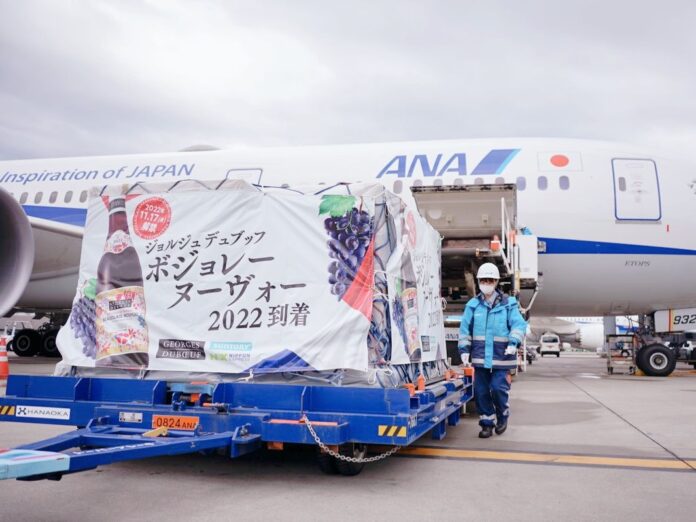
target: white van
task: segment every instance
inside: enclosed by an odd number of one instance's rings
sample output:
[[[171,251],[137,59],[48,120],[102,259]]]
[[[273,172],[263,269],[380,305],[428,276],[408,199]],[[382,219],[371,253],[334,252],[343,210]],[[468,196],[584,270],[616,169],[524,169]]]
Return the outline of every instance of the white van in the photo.
[[[550,333],[546,333],[541,336],[539,352],[542,357],[546,354],[554,354],[558,357],[560,357],[561,346],[560,339],[557,334]]]

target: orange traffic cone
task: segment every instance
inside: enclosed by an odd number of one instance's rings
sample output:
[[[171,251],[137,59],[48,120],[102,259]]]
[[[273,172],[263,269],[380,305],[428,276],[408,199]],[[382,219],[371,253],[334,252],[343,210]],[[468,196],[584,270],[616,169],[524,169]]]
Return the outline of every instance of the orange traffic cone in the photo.
[[[9,373],[9,369],[8,356],[6,346],[6,339],[2,338],[0,341],[0,381],[7,380]]]

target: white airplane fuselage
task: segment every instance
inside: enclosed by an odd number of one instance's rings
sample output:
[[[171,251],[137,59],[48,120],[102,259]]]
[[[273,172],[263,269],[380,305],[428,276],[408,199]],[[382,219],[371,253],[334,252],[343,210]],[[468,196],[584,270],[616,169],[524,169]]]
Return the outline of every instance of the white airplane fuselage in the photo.
[[[520,138],[516,139],[461,140],[310,147],[204,151],[163,154],[69,158],[0,162],[0,207],[12,196],[32,222],[35,250],[31,279],[16,305],[42,309],[69,308],[75,289],[81,242],[78,234],[61,234],[51,229],[50,222],[75,231],[84,225],[87,203],[85,193],[92,186],[146,182],[173,182],[186,179],[213,180],[240,178],[265,186],[350,182],[380,182],[415,207],[410,190],[411,185],[494,183],[516,183],[518,187],[518,225],[529,228],[546,247],[539,255],[539,270],[543,275],[543,286],[532,311],[537,315],[620,315],[646,313],[661,309],[696,307],[696,194],[694,188],[696,170],[688,165],[659,158],[632,147],[612,143],[577,140]],[[36,226],[37,221],[50,226]]]

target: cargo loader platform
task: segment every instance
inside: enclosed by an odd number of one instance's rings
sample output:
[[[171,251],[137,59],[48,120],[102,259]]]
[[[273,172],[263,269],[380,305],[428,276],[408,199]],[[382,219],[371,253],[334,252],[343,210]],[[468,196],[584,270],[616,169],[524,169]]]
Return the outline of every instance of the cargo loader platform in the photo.
[[[282,449],[284,444],[313,444],[322,447],[319,458],[322,471],[331,470],[336,455],[342,456],[352,467],[338,466],[336,471],[348,475],[359,473],[364,463],[376,457],[365,458],[366,445],[408,446],[429,432],[435,440],[445,438],[447,427],[459,424],[461,408],[473,396],[472,375],[468,372],[425,386],[423,390],[246,383],[169,383],[165,381],[97,378],[31,376],[9,376],[6,397],[0,397],[0,420],[77,426],[78,430],[10,450],[0,450],[0,479],[59,479],[64,475],[120,461],[215,450],[224,452],[233,458],[266,446],[272,449]]]

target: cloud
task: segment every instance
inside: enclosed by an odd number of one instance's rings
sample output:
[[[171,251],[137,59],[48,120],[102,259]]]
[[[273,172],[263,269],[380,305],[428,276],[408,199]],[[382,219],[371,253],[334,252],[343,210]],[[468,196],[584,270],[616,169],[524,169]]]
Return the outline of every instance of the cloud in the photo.
[[[696,135],[695,73],[690,64],[696,45],[690,22],[696,13],[689,2],[661,2],[659,8],[627,2],[440,2],[436,3],[387,1],[338,3],[315,2],[129,1],[116,3],[105,0],[59,4],[53,2],[0,0],[0,113],[0,159],[176,150],[197,142],[219,145],[292,145],[501,136],[549,136],[609,139],[665,148],[678,154]]]

